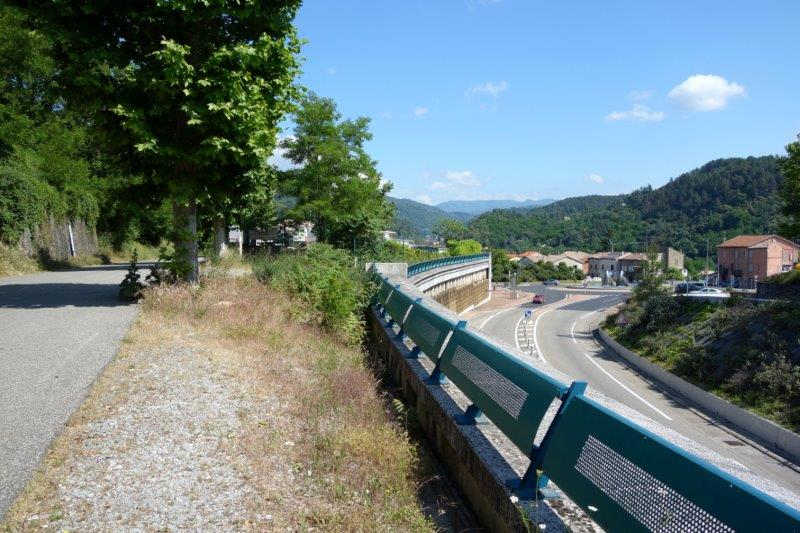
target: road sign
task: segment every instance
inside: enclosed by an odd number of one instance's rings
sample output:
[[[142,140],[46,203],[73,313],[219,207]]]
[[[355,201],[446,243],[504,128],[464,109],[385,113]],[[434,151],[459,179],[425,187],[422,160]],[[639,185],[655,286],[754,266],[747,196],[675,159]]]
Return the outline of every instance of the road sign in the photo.
[[[527,319],[531,318],[532,314],[532,310],[528,309],[527,308],[524,312],[524,317]]]

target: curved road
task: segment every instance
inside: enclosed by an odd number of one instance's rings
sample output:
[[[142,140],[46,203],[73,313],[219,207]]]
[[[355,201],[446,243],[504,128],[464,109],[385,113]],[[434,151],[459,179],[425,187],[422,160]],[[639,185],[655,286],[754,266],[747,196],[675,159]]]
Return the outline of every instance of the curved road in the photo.
[[[577,291],[555,290],[539,286],[524,287],[527,292],[544,293],[548,308],[530,320],[526,329],[520,306],[472,319],[471,325],[509,346],[519,346],[524,353],[530,353],[525,338],[532,339],[535,322],[535,342],[531,342],[533,355],[573,379],[587,381],[589,387],[641,413],[656,422],[676,431],[725,457],[731,458],[746,466],[761,476],[800,496],[800,468],[766,450],[717,421],[710,418],[632,370],[615,354],[608,351],[594,339],[592,332],[604,320],[607,310],[628,296],[623,292]],[[559,301],[552,309],[550,305],[568,294],[582,294],[584,299],[572,303]]]
[[[137,306],[124,304],[117,299],[118,285],[125,275],[126,266],[113,265],[70,271],[45,273],[0,279],[0,410],[0,518],[32,474],[52,439],[60,433],[69,416],[80,404],[98,374],[115,354],[125,333],[136,314]]]

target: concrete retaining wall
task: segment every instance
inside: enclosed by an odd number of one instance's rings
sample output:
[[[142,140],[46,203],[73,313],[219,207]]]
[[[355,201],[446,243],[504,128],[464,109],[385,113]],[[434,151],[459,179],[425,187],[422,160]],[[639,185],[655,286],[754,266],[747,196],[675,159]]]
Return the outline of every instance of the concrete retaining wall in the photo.
[[[31,231],[26,229],[20,240],[19,246],[29,256],[33,258],[42,255],[46,255],[55,260],[66,260],[76,255],[90,255],[97,252],[97,237],[94,229],[81,220],[56,220],[51,217],[46,222],[39,225]],[[70,241],[70,229],[72,234],[72,238]]]
[[[470,309],[484,302],[490,294],[491,286],[491,258],[461,264],[449,265],[419,273],[407,279],[426,295],[457,313]]]
[[[641,373],[658,382],[691,401],[712,416],[725,420],[755,440],[776,453],[796,464],[800,464],[800,435],[782,427],[751,412],[736,406],[688,382],[626,348],[612,338],[602,329],[598,329],[599,337],[603,343]]]

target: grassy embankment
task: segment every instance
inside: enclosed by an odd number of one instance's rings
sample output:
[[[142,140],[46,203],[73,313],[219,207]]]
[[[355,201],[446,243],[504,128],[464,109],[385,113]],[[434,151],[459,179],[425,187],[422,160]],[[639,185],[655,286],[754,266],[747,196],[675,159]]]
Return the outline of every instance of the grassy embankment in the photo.
[[[684,379],[737,405],[751,410],[796,432],[800,431],[800,313],[796,304],[781,302],[758,304],[732,297],[726,305],[716,305],[658,295],[643,305],[632,300],[621,312],[625,320],[619,321],[620,315],[610,316],[606,322],[607,329],[622,344]]]
[[[121,249],[117,250],[110,246],[101,242],[97,254],[82,255],[66,260],[57,260],[43,256],[36,259],[28,257],[21,249],[0,243],[0,277],[20,275],[49,270],[66,270],[79,267],[129,262],[134,252],[138,254],[139,261],[150,261],[158,259],[161,248],[137,242],[126,243]]]
[[[420,487],[433,476],[423,452],[414,444],[397,418],[368,364],[360,344],[363,331],[361,312],[369,294],[363,273],[354,267],[351,256],[326,247],[314,247],[307,258],[301,255],[258,260],[253,266],[258,277],[211,275],[196,288],[180,285],[147,289],[140,314],[116,359],[107,367],[87,399],[49,451],[42,468],[6,517],[9,530],[29,528],[53,516],[61,520],[67,514],[63,484],[73,457],[84,454],[85,428],[102,423],[137,385],[134,376],[140,364],[152,368],[163,355],[133,356],[144,353],[164,354],[172,348],[203,350],[199,356],[222,369],[207,378],[235,383],[237,394],[254,403],[251,408],[237,412],[242,431],[219,439],[233,457],[245,457],[246,479],[255,494],[239,527],[250,530],[265,527],[262,516],[269,512],[269,529],[314,529],[330,531],[432,531],[435,523],[421,510]],[[181,387],[181,383],[168,383],[169,387]]]

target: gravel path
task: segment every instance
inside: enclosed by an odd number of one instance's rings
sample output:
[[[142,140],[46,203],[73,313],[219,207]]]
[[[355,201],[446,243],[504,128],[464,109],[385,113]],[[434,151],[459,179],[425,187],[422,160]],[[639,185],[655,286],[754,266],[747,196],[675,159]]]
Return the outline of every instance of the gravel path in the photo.
[[[78,271],[52,272],[0,279],[0,426],[0,517],[4,514],[11,502],[35,469],[51,440],[60,433],[69,416],[81,403],[94,379],[116,352],[124,335],[137,312],[137,305],[122,305],[117,296],[118,285],[125,273],[124,266],[89,267]]]
[[[249,409],[245,395],[236,393],[238,387],[199,349],[173,347],[160,350],[142,350],[125,357],[123,366],[130,371],[111,373],[110,382],[101,384],[100,404],[109,402],[107,415],[76,429],[70,440],[78,444],[61,472],[57,498],[61,504],[60,520],[50,520],[49,526],[56,530],[96,530],[101,523],[103,530],[164,530],[226,531],[243,529],[247,517],[247,498],[253,496],[245,475],[248,471],[247,458],[237,454],[233,441],[242,432],[238,414]]]

